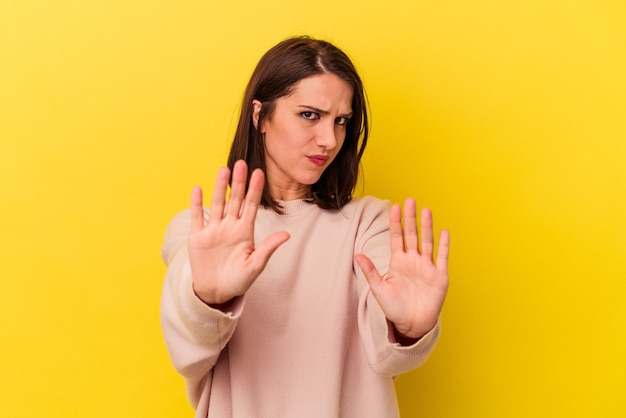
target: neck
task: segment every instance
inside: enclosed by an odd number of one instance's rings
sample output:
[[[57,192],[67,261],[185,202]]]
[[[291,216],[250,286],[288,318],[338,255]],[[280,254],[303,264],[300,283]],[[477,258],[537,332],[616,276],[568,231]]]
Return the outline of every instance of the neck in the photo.
[[[306,185],[300,185],[293,187],[282,188],[270,185],[269,189],[272,199],[286,201],[297,200],[301,200],[306,198],[309,194],[310,190],[310,186]]]

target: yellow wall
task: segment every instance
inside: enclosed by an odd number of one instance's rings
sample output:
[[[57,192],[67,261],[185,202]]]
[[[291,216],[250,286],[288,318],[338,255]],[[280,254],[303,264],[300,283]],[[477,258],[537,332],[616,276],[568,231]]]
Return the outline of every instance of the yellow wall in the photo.
[[[373,113],[373,133],[365,164],[365,192],[397,201],[414,194],[419,204],[433,206],[437,224],[452,229],[451,289],[443,317],[446,333],[428,365],[397,380],[403,417],[626,417],[626,102],[626,4],[621,0],[525,1],[398,1],[234,2],[154,0],[54,1],[21,0],[0,2],[0,417],[159,417],[190,416],[182,381],[171,367],[159,332],[158,305],[164,268],[158,256],[167,219],[187,204],[190,187],[197,183],[211,190],[214,172],[224,162],[238,102],[254,64],[266,49],[289,35],[306,33],[330,39],[351,53],[367,85]]]

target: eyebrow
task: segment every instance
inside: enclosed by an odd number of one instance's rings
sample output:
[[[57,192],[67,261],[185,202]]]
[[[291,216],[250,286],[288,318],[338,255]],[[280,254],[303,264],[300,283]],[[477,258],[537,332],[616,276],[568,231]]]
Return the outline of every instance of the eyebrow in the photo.
[[[326,110],[318,108],[314,106],[306,105],[298,105],[297,107],[309,110],[318,113],[322,115],[326,115],[330,114],[330,112]],[[338,115],[338,117],[342,117],[351,118],[353,114],[353,112],[352,112],[344,114]]]

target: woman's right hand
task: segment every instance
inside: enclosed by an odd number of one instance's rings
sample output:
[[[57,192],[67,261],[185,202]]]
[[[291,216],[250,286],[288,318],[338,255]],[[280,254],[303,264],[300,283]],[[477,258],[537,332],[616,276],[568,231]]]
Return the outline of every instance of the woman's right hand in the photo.
[[[289,234],[284,231],[274,233],[265,238],[256,249],[254,242],[254,225],[265,181],[263,171],[257,168],[252,174],[246,194],[247,164],[241,159],[234,164],[230,197],[226,203],[226,195],[231,170],[225,167],[218,172],[208,223],[204,219],[203,201],[201,188],[195,187],[192,192],[191,203],[191,228],[188,243],[194,293],[208,305],[221,305],[245,293],[262,271],[273,253],[279,246],[289,239]]]

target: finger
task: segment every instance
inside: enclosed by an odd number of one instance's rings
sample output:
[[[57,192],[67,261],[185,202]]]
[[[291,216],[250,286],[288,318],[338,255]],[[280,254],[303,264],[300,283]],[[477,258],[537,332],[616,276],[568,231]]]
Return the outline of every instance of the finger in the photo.
[[[233,167],[231,186],[231,191],[226,211],[227,216],[239,217],[246,190],[247,174],[247,164],[242,160],[238,160]]]
[[[242,217],[245,221],[253,223],[256,217],[256,215],[261,199],[265,181],[264,172],[260,169],[255,169],[251,176],[247,193],[246,193]]]
[[[447,274],[448,272],[448,264],[450,241],[450,235],[448,230],[442,230],[440,234],[437,255],[437,259],[436,263],[437,269]]]
[[[211,210],[212,216],[209,217],[209,222],[216,222],[222,219],[224,215],[225,199],[226,193],[228,186],[228,181],[230,177],[230,169],[227,167],[223,167],[218,171],[211,203]]]
[[[410,198],[405,201],[404,210],[404,237],[406,250],[416,252],[418,251],[418,236],[416,214],[416,204],[414,199]]]
[[[202,190],[199,186],[195,186],[192,191],[191,198],[191,232],[195,232],[201,230],[204,225],[204,218],[203,203]]]
[[[403,252],[404,248],[403,235],[401,221],[401,213],[399,205],[395,204],[390,208],[390,226],[389,224],[390,232],[390,247],[392,253]]]
[[[290,236],[287,232],[283,231],[278,232],[274,233],[264,239],[259,245],[254,252],[254,263],[260,272],[265,266],[274,252],[278,249],[278,247],[288,240]]]
[[[384,281],[382,277],[379,273],[372,261],[366,256],[362,254],[357,254],[355,257],[357,263],[361,269],[373,292],[376,293],[378,288]]]
[[[432,261],[434,244],[433,241],[433,228],[432,213],[430,209],[424,208],[421,212],[421,239],[420,243],[421,245],[420,251],[422,255],[427,257]]]

